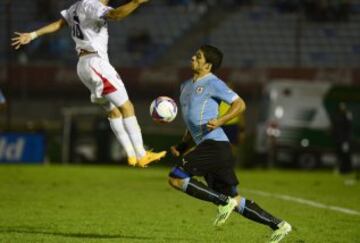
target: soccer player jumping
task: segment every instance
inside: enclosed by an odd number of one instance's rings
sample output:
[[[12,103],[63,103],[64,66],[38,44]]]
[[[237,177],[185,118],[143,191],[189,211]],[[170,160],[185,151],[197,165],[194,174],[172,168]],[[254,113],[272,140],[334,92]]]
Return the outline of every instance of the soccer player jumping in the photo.
[[[249,219],[269,226],[273,231],[270,239],[272,243],[278,242],[291,231],[291,225],[285,221],[278,219],[258,206],[255,202],[239,195],[236,188],[238,181],[234,169],[234,161],[229,141],[221,127],[225,123],[245,110],[245,102],[221,80],[211,72],[220,67],[223,54],[215,47],[208,45],[204,45],[196,52],[191,61],[191,65],[193,72],[193,78],[184,82],[181,86],[180,100],[182,115],[187,128],[186,132],[181,143],[171,147],[172,154],[178,157],[183,154],[183,157],[172,170],[169,175],[169,183],[176,189],[180,190],[193,197],[219,205],[214,225],[218,226],[223,225],[233,210]],[[230,109],[222,116],[218,118],[218,105],[221,100],[231,105]],[[192,140],[196,143],[195,148],[184,154],[188,149]],[[207,185],[197,180],[193,176],[203,176]]]
[[[83,83],[91,92],[91,102],[102,105],[107,112],[107,116],[114,134],[125,150],[128,157],[128,164],[134,166],[145,167],[150,163],[160,159],[166,155],[166,150],[158,153],[145,151],[141,131],[135,113],[133,105],[129,98],[123,82],[118,74],[109,62],[108,53],[108,32],[107,21],[116,21],[121,20],[129,15],[142,4],[149,0],[133,0],[116,8],[112,8],[108,6],[109,0],[82,0],[77,2],[65,10],[61,11],[62,18],[52,23],[30,33],[21,33],[15,32],[16,37],[12,38],[12,45],[15,49],[19,49],[23,45],[29,44],[33,40],[43,35],[52,33],[58,31],[67,24],[70,28],[72,37],[76,44],[76,49],[79,59],[77,66],[77,73],[80,79]]]

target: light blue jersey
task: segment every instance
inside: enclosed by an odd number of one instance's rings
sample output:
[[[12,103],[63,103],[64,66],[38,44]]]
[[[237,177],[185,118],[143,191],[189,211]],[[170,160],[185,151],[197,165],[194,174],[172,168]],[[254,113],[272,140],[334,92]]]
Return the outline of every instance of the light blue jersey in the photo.
[[[186,125],[196,144],[198,144],[207,139],[219,141],[229,141],[222,128],[219,127],[211,131],[208,130],[206,126],[209,120],[214,119],[218,117],[218,108],[220,101],[223,101],[230,104],[239,97],[236,93],[229,88],[225,83],[213,74],[211,73],[194,82],[191,80],[185,81],[181,86],[180,102],[182,115]]]

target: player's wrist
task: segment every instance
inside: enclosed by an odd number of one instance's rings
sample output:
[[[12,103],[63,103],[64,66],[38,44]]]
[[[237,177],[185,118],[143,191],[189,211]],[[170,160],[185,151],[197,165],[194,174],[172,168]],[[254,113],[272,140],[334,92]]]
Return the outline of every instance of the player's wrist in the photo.
[[[175,147],[177,151],[181,154],[185,153],[188,148],[189,148],[189,144],[185,142],[180,142],[182,143],[177,144]]]
[[[229,119],[226,119],[223,117],[219,118],[218,117],[217,121],[219,125],[220,126],[224,125]]]
[[[37,38],[38,37],[38,33],[37,35],[36,31],[32,32],[31,31],[30,36],[31,40],[33,40]]]

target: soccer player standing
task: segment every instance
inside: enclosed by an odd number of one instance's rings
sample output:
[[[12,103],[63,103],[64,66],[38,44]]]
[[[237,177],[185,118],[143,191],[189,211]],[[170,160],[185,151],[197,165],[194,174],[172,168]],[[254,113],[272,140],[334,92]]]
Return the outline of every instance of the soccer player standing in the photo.
[[[79,59],[77,66],[77,73],[80,79],[83,83],[91,92],[91,101],[104,107],[113,132],[126,151],[129,165],[144,167],[150,163],[160,159],[166,155],[166,151],[156,153],[144,150],[142,135],[138,124],[133,105],[129,98],[123,82],[118,74],[109,62],[108,53],[108,32],[107,21],[116,21],[121,20],[130,14],[142,4],[149,0],[133,0],[116,8],[112,8],[108,6],[109,0],[80,0],[65,10],[61,11],[62,18],[52,23],[30,33],[22,33],[14,32],[17,36],[12,39],[12,46],[16,49],[43,35],[55,32],[63,28],[66,24],[70,27],[72,37],[76,44],[76,49]]]
[[[239,195],[236,188],[238,181],[234,169],[234,160],[229,141],[221,127],[225,123],[245,110],[245,102],[221,80],[211,72],[220,67],[223,55],[217,48],[209,45],[204,45],[194,55],[191,62],[193,73],[193,78],[184,82],[181,86],[180,102],[183,118],[187,128],[186,132],[181,143],[170,148],[174,156],[182,156],[189,146],[192,139],[195,143],[195,148],[186,153],[169,174],[169,184],[175,188],[182,191],[193,197],[219,205],[218,213],[213,225],[219,226],[225,223],[231,212],[235,211],[249,219],[269,226],[274,231],[269,242],[278,242],[292,229],[290,224],[273,216],[261,208],[253,201]],[[218,106],[220,100],[230,104],[230,108],[225,114],[218,118]],[[192,176],[203,176],[207,185],[197,180]]]

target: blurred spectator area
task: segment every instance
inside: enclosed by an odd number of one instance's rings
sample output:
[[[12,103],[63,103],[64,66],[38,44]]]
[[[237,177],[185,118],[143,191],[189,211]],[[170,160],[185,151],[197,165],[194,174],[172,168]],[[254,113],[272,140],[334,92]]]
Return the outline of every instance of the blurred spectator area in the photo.
[[[358,67],[360,64],[360,13],[355,5],[349,16],[347,21],[312,21],[301,14],[301,9],[296,12],[292,11],[288,12],[267,6],[247,6],[239,8],[226,18],[214,29],[210,32],[209,36],[205,37],[211,43],[221,48],[225,53],[225,66],[236,67],[296,67],[300,66],[307,67]]]
[[[338,9],[334,8],[332,2],[328,0],[314,1],[281,0],[263,1],[254,0],[200,1],[183,1],[160,0],[152,1],[136,11],[132,16],[120,22],[109,24],[110,39],[109,44],[109,53],[113,64],[125,67],[139,67],[147,65],[156,64],[159,59],[165,57],[170,48],[176,49],[182,40],[193,38],[195,30],[194,26],[202,24],[206,30],[201,42],[207,42],[220,47],[225,53],[225,66],[236,67],[358,67],[360,63],[360,1],[334,1],[348,4]],[[74,0],[54,1],[30,1],[12,0],[12,26],[14,31],[29,31],[60,17],[59,11],[71,5]],[[50,61],[66,63],[76,63],[76,57],[68,31],[62,31],[57,34],[57,38],[47,37],[37,40],[31,45],[24,48],[24,55],[17,59],[25,63],[27,60]],[[5,44],[0,45],[0,62],[5,60],[7,47],[5,1],[0,1],[0,41]],[[170,58],[164,62],[186,66],[193,50],[197,48],[199,41],[192,41],[193,46],[188,46],[178,58]],[[207,24],[210,10],[214,8],[213,14],[217,16],[217,24]],[[117,0],[114,4],[120,4],[127,1]],[[47,9],[49,14],[39,14]],[[318,9],[314,8],[314,2]]]
[[[118,22],[109,22],[109,54],[113,64],[123,66],[140,66],[149,63],[166,50],[166,48],[183,35],[186,30],[190,28],[193,23],[199,20],[204,11],[200,12],[195,8],[191,8],[186,4],[171,4],[166,0],[158,0],[149,3],[140,8],[130,17]],[[22,32],[30,31],[52,21],[60,18],[60,11],[70,6],[75,1],[71,0],[57,1],[53,1],[55,4],[38,5],[41,0],[33,1],[12,0],[12,30]],[[63,63],[72,63],[76,61],[76,56],[73,49],[74,45],[70,39],[69,31],[64,30],[56,34],[57,38],[48,36],[37,40],[31,45],[24,48],[25,53],[28,59],[33,58],[42,60],[46,59],[50,60],[63,61]],[[1,31],[0,36],[2,43],[6,43],[7,34],[5,33],[6,27],[5,1],[0,1],[0,21]],[[130,42],[137,36],[143,36],[147,35],[145,42],[131,46]],[[4,44],[0,45],[1,61],[4,61],[6,51],[8,47]],[[39,15],[39,5],[43,12],[46,7],[50,13],[54,13],[52,17],[45,15]],[[119,4],[127,1],[113,1]]]
[[[155,61],[157,57],[163,53],[166,49],[182,36],[191,26],[195,22],[199,20],[201,16],[196,10],[189,10],[185,5],[169,5],[163,1],[153,1],[132,16],[118,23],[110,23],[110,38],[109,53],[113,63],[123,66],[141,66]],[[132,37],[141,37],[146,41],[141,44],[135,52],[129,46]]]

